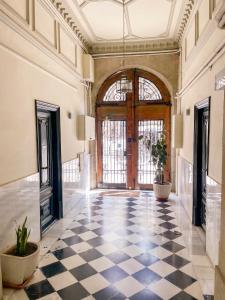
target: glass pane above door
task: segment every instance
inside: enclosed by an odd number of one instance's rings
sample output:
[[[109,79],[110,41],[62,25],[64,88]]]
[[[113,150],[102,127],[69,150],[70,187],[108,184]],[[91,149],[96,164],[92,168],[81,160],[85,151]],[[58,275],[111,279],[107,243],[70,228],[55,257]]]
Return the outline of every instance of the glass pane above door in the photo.
[[[155,168],[153,164],[152,159],[150,152],[146,148],[142,140],[139,140],[138,145],[138,184],[145,184],[149,185],[154,183],[155,173]],[[163,130],[164,124],[163,120],[141,120],[143,121],[138,121],[138,136],[145,135],[149,134],[151,132],[157,138],[155,139],[159,138]]]
[[[114,120],[106,120],[102,122],[102,143],[103,175],[103,183],[108,184],[126,184],[127,180],[127,174],[126,151],[126,121],[118,120],[120,121]]]

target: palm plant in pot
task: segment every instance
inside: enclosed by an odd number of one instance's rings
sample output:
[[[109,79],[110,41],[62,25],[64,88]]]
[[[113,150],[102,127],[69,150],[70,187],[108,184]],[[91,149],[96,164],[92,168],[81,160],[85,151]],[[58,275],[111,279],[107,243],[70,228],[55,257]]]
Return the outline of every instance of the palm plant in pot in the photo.
[[[167,201],[170,193],[171,191],[171,183],[165,181],[165,172],[168,155],[167,150],[166,139],[166,135],[164,130],[161,132],[150,132],[147,134],[139,136],[139,139],[142,140],[148,151],[150,151],[152,162],[155,168],[155,179],[153,184],[153,188],[155,195],[156,199],[159,201]]]
[[[1,259],[2,275],[3,285],[9,287],[17,288],[21,288],[25,287],[27,283],[31,278],[38,264],[39,249],[39,245],[34,242],[27,242],[30,235],[30,230],[26,227],[27,217],[26,217],[21,227],[20,224],[16,230],[16,237],[17,241],[15,245],[10,248],[5,252],[1,254]]]

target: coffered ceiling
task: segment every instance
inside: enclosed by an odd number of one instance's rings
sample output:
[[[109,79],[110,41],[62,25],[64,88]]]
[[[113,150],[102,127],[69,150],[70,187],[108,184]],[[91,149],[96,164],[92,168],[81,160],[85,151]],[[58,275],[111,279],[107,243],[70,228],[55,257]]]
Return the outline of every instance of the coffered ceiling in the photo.
[[[146,45],[157,43],[165,48],[177,47],[177,36],[187,0],[125,0],[125,35],[127,46],[130,49],[134,47],[147,50]],[[103,48],[107,51],[111,47],[116,53],[121,47],[123,28],[123,7],[122,0],[64,0],[70,12],[78,22],[80,28],[85,35],[88,42],[93,52],[101,52]]]

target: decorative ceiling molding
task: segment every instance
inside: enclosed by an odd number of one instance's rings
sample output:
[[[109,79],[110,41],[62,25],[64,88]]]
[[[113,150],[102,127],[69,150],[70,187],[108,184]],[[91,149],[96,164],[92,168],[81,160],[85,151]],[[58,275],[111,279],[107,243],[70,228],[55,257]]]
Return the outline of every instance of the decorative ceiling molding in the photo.
[[[162,39],[164,40],[156,40],[141,42],[126,42],[125,48],[126,54],[132,53],[149,52],[163,50],[175,50],[179,48],[178,42],[172,39],[167,39],[169,40]],[[89,47],[89,50],[92,55],[98,54],[107,55],[105,54],[122,53],[123,51],[123,45],[124,44],[116,42],[118,43],[98,43],[94,44]]]
[[[163,50],[171,50],[178,49],[184,32],[196,1],[197,0],[185,0],[181,12],[180,10],[179,22],[176,26],[175,32],[173,37],[169,37],[164,34],[153,39],[141,38],[134,39],[130,39],[129,30],[126,42],[126,53],[132,53],[147,52]],[[77,37],[88,50],[92,54],[103,54],[122,53],[122,42],[119,40],[114,40],[110,41],[104,40],[98,42],[91,41],[87,34],[86,30],[83,27],[71,12],[68,8],[67,4],[67,0],[49,0],[54,6],[72,30]],[[89,3],[93,1],[97,2],[101,0],[86,0],[82,2],[81,6],[85,6]],[[111,1],[115,1],[121,6],[122,0],[108,0]],[[126,3],[128,4],[135,0],[127,0]],[[166,0],[166,1],[174,3],[173,0]],[[171,22],[171,14],[170,16],[170,24]]]
[[[157,31],[155,27],[156,32],[151,34],[148,37],[146,34],[147,31],[142,28],[142,32],[136,33],[134,29],[137,24],[135,24],[136,20],[133,19],[134,16],[134,4],[137,9],[138,0],[126,0],[125,3],[125,13],[126,25],[127,33],[125,37],[128,41],[133,41],[149,40],[163,38],[167,39],[171,38],[170,34],[171,28],[172,23],[174,18],[175,8],[178,4],[178,0],[164,0],[164,3],[168,2],[169,7],[167,12],[167,9],[161,10],[161,15],[158,17],[162,19],[162,13],[167,20],[167,24],[163,25],[159,23],[157,28],[164,27],[160,33],[156,33]],[[101,4],[105,9],[107,6],[107,10],[115,8],[117,9],[117,14],[119,14],[122,9],[122,0],[73,0],[86,26],[92,34],[93,43],[98,43],[96,42],[104,43],[108,42],[112,43],[117,42],[121,42],[122,37],[103,37],[105,33],[96,32],[95,33],[95,28],[91,21],[89,17],[93,17],[93,12],[85,12],[85,9],[92,5],[92,10],[95,9],[95,12],[100,12],[101,8]],[[107,16],[107,20],[112,23],[118,24],[121,20],[115,18],[115,10],[114,12],[113,19],[110,20],[110,15]],[[160,9],[160,3],[155,6],[155,9]],[[146,4],[146,11],[150,10],[147,5],[148,1],[147,0],[145,6]],[[100,15],[96,15],[95,20],[101,17],[101,13]],[[148,15],[147,21],[150,23],[151,17],[149,20],[149,13]],[[142,23],[146,21],[145,16],[142,20]],[[99,8],[97,10],[96,4]],[[132,14],[131,8],[133,12]],[[137,16],[139,14],[135,14]],[[108,34],[110,35],[110,31]],[[115,34],[115,27],[114,32]],[[112,28],[109,29],[112,30]]]
[[[50,0],[60,14],[64,19],[66,22],[70,27],[79,40],[83,43],[84,46],[88,48],[89,44],[87,40],[84,35],[78,27],[75,21],[71,16],[70,14],[65,7],[62,2],[64,0],[60,1],[54,0]]]
[[[184,10],[182,19],[180,25],[177,35],[176,39],[178,42],[179,43],[181,42],[183,34],[186,28],[190,17],[194,7],[196,0],[187,0],[186,3]]]

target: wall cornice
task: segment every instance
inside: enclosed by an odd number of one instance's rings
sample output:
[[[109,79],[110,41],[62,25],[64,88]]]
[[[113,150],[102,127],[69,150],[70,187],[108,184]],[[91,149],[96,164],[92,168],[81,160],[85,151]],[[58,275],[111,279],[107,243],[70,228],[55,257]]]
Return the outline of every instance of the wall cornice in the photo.
[[[54,6],[61,16],[71,29],[76,36],[82,43],[87,49],[89,45],[89,44],[84,34],[81,30],[77,25],[75,21],[65,7],[62,1],[52,0],[49,1],[54,5]]]
[[[177,40],[179,44],[181,41],[186,28],[192,12],[195,4],[196,0],[186,0],[186,4],[184,10],[183,16],[181,20],[180,26],[178,30],[176,40]]]
[[[126,42],[125,48],[126,52],[126,54],[132,54],[139,53],[143,52],[144,53],[152,51],[165,50],[174,50],[179,48],[178,42],[172,39],[162,40],[155,40],[139,42]],[[92,55],[96,55],[101,54],[101,55],[118,54],[123,52],[123,44],[121,43],[97,43],[89,47],[89,50]]]

